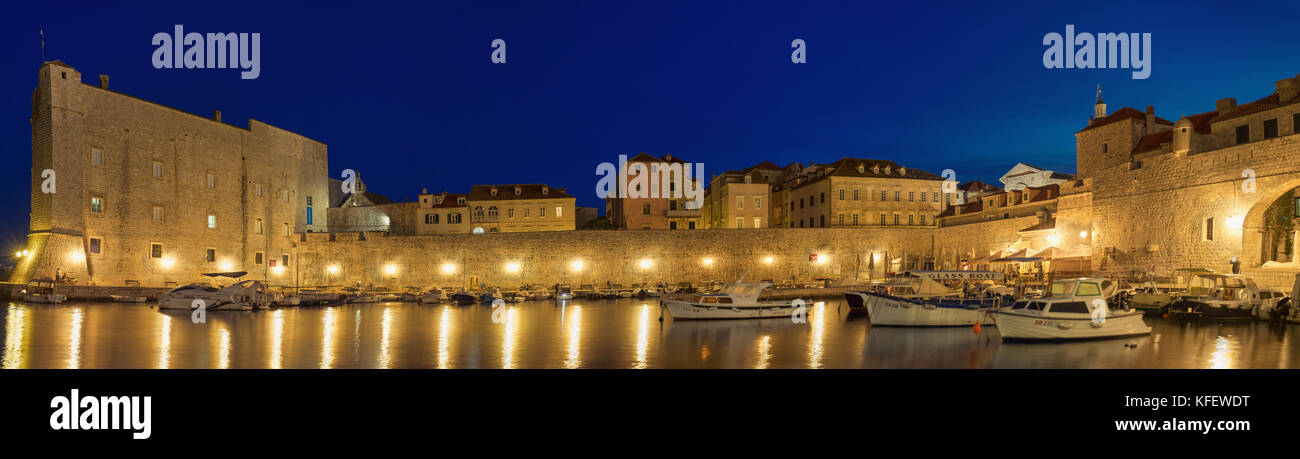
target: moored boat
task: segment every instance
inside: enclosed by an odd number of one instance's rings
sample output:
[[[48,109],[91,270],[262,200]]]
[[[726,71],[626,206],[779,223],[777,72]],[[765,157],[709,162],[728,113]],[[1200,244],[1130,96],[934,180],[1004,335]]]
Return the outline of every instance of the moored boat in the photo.
[[[213,279],[207,282],[200,282],[177,287],[160,296],[158,303],[159,309],[194,309],[195,300],[201,300],[205,310],[250,310],[267,308],[272,304],[273,298],[267,286],[263,282],[252,280],[240,281],[228,286],[222,287],[218,284],[220,278],[238,279],[248,273],[242,271],[236,272],[206,273],[202,275]]]
[[[1011,306],[996,310],[992,313],[1003,341],[1063,341],[1118,338],[1150,334],[1151,329],[1143,320],[1143,312],[1135,309],[1109,309],[1107,300],[1115,294],[1115,283],[1105,278],[1096,277],[1054,281],[1046,297],[1019,299]]]
[[[555,287],[554,299],[561,301],[566,301],[574,299],[574,294],[569,284],[557,284]]]
[[[1255,317],[1256,311],[1260,304],[1260,290],[1251,277],[1239,274],[1198,273],[1191,277],[1185,290],[1169,304],[1168,311],[1171,316],[1182,318],[1235,319],[1250,319]]]
[[[110,295],[110,299],[114,302],[137,303],[142,303],[147,302],[147,297],[143,296],[134,296],[114,295]]]
[[[1009,302],[1009,297],[990,292],[984,281],[998,281],[1004,278],[1003,273],[984,271],[915,271],[906,273],[893,283],[878,284],[871,290],[847,291],[844,295],[851,312],[866,312],[872,326],[971,326],[977,323],[993,325],[994,321],[988,312]]]
[[[23,292],[23,298],[25,302],[54,304],[61,303],[67,300],[66,295],[59,294],[55,292],[55,280],[47,278],[34,279],[29,282],[27,287]]]
[[[771,282],[745,283],[739,281],[725,285],[716,293],[697,294],[688,299],[667,299],[661,301],[661,305],[668,310],[674,320],[699,319],[747,319],[791,317],[802,307],[793,301],[776,301],[770,302],[758,301],[762,292],[772,286]]]

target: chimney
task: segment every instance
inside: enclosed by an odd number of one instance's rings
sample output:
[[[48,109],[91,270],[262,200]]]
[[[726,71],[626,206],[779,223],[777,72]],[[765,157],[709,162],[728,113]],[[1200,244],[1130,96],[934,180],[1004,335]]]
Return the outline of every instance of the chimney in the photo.
[[[219,110],[214,110],[213,119],[218,122],[222,122],[222,112]]]
[[[1226,98],[1216,101],[1216,110],[1220,116],[1225,114],[1235,109],[1236,107],[1236,98]]]
[[[1290,78],[1286,79],[1283,79],[1276,82],[1276,91],[1279,99],[1279,103],[1284,103],[1300,95],[1300,79],[1294,78]]]
[[[99,75],[100,84],[100,88],[103,89],[107,90],[109,87],[109,76],[101,74],[102,75]]]
[[[1152,105],[1148,105],[1146,108],[1145,125],[1146,135],[1149,135],[1155,132],[1155,120],[1154,109]]]

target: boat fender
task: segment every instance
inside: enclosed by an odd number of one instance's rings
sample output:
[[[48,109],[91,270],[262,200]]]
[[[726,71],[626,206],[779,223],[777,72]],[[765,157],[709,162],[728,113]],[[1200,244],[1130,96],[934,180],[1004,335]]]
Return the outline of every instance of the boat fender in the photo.
[[[973,325],[972,330],[975,335],[979,335],[981,333],[982,329],[982,324],[978,321]]]

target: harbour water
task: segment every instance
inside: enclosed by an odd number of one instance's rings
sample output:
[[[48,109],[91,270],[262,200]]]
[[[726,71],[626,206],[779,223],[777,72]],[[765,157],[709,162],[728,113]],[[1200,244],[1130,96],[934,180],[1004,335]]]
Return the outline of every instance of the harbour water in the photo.
[[[562,306],[552,301],[514,303],[495,313],[490,306],[419,305],[412,303],[384,303],[323,307],[291,307],[255,312],[208,312],[206,324],[194,324],[188,311],[161,311],[143,304],[75,303],[52,305],[8,303],[0,317],[3,328],[3,368],[595,368],[599,369],[692,368],[1280,368],[1300,367],[1300,349],[1289,342],[1300,333],[1300,325],[1275,325],[1257,321],[1186,323],[1147,317],[1154,333],[1146,337],[1060,344],[1001,343],[995,327],[986,327],[978,336],[969,328],[911,328],[871,327],[867,318],[851,317],[840,299],[820,302],[811,307],[805,324],[786,319],[707,321],[661,321],[657,299],[576,300]]]

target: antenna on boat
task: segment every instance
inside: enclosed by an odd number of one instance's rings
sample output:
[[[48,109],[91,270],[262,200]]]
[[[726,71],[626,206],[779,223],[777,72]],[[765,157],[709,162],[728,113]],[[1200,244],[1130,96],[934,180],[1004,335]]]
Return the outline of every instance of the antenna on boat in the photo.
[[[740,277],[736,282],[736,283],[740,283],[744,278],[750,271],[751,270],[746,270]]]

